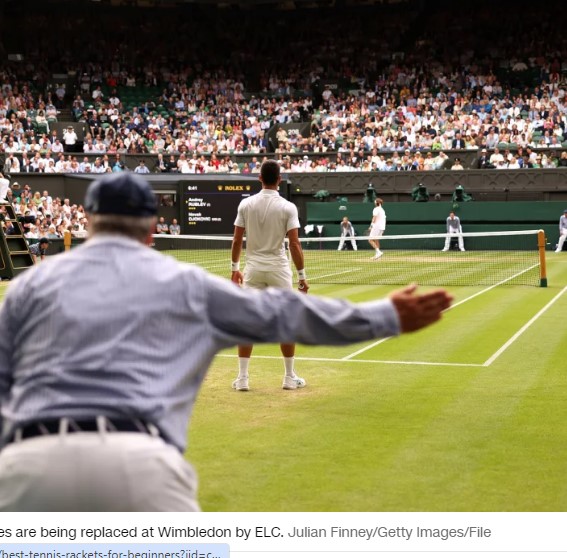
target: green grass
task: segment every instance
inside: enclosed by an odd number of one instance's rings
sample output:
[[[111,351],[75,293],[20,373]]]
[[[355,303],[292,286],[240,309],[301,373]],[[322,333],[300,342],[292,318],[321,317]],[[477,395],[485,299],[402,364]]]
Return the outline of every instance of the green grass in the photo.
[[[200,478],[200,502],[205,511],[567,511],[567,326],[567,291],[563,294],[492,362],[496,353],[567,286],[567,256],[548,254],[549,287],[502,286],[487,290],[483,287],[452,287],[456,304],[438,324],[420,332],[385,341],[370,348],[368,343],[345,347],[298,347],[297,371],[309,382],[305,389],[289,392],[281,389],[283,366],[277,346],[256,346],[251,365],[251,392],[235,392],[230,388],[238,367],[234,349],[218,356],[206,378],[191,420],[188,458],[195,466]],[[312,281],[311,293],[360,301],[385,295],[392,287],[372,285],[326,285]]]
[[[206,511],[565,511],[567,507],[567,392],[567,330],[565,326],[567,291],[488,366],[483,365],[567,285],[567,257],[548,255],[549,288],[501,286],[464,301],[486,287],[452,287],[458,304],[436,325],[421,332],[386,341],[347,360],[340,360],[363,348],[365,344],[348,347],[298,347],[297,369],[309,382],[305,389],[287,393],[280,388],[283,367],[277,346],[256,346],[251,365],[251,392],[234,392],[230,387],[237,365],[233,350],[217,357],[204,385],[192,418],[188,457],[196,467],[201,480],[200,501]],[[360,301],[385,294],[391,288],[362,285],[314,285],[311,293]]]

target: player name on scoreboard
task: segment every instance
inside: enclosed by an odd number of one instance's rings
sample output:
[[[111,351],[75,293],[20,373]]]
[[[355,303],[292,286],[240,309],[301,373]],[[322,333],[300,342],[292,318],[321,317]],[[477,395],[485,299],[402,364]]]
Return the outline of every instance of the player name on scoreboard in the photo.
[[[242,180],[236,178],[232,180],[195,180],[183,184],[184,198],[184,220],[185,234],[199,234],[203,235],[216,234],[232,234],[238,206],[243,199],[260,191],[261,185],[256,178]]]

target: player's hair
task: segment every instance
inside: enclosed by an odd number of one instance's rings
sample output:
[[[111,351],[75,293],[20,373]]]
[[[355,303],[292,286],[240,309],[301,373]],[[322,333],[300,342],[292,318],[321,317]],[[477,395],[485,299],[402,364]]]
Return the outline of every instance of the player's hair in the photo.
[[[89,217],[89,230],[90,236],[102,233],[120,235],[144,242],[152,228],[155,222],[155,217],[144,217],[106,214],[91,214]]]
[[[376,198],[375,201],[375,205],[380,205],[380,207],[383,203],[383,200],[380,198]]]
[[[267,186],[275,186],[280,178],[280,167],[277,161],[273,160],[267,160],[262,163],[260,171],[260,176],[263,184]]]

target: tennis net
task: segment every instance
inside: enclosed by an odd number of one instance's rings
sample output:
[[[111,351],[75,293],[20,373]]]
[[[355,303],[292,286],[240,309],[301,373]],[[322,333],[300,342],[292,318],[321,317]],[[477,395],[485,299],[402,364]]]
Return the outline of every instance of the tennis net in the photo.
[[[310,283],[365,284],[381,284],[402,285],[413,282],[423,285],[438,286],[465,286],[502,284],[536,286],[546,286],[545,253],[545,238],[542,230],[462,233],[465,251],[459,251],[457,236],[452,236],[449,251],[443,251],[447,234],[407,235],[384,236],[379,239],[382,256],[374,260],[375,251],[370,246],[368,237],[356,237],[356,247],[347,239],[339,251],[341,239],[337,237],[301,238],[305,259],[305,265]],[[230,253],[232,236],[154,235],[155,248],[170,254],[179,260],[198,265],[217,275],[230,276]],[[245,254],[243,250],[241,266],[245,266]]]

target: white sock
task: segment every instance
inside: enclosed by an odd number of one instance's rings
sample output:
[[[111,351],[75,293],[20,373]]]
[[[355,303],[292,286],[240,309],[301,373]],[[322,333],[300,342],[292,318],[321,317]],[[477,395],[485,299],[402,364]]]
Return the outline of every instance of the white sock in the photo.
[[[246,378],[249,376],[248,367],[249,369],[250,358],[240,357],[238,359],[239,368],[239,372],[238,377],[241,378]]]
[[[286,376],[293,377],[294,375],[294,357],[284,357],[283,360],[284,360],[285,374]]]

